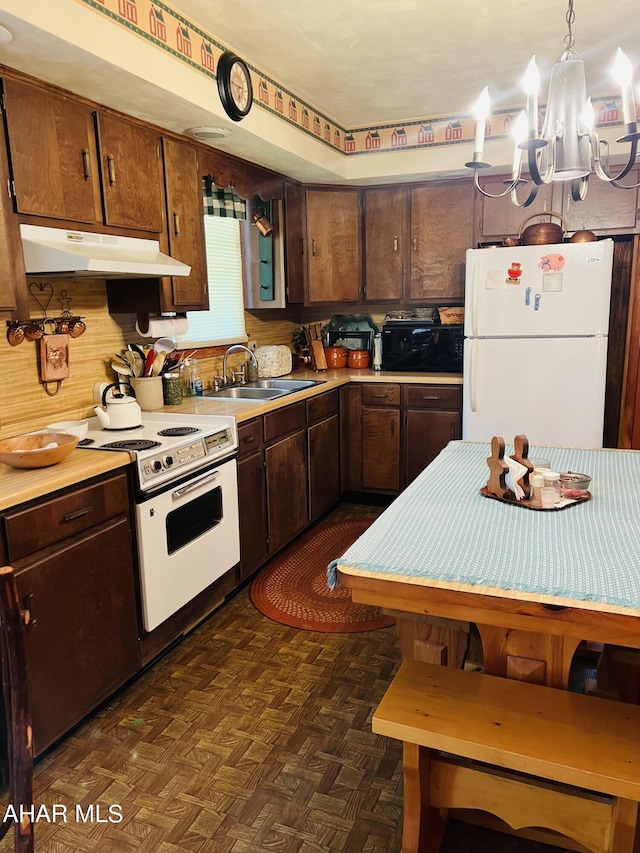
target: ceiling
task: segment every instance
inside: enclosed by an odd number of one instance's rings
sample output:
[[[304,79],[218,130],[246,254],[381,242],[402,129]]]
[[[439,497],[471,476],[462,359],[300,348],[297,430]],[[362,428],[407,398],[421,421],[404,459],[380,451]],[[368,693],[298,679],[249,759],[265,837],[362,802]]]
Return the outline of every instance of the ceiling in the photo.
[[[494,0],[462,0],[456,4],[445,0],[271,0],[263,5],[250,0],[171,0],[170,5],[211,33],[246,60],[285,85],[343,127],[352,128],[413,119],[469,112],[482,87],[488,84],[493,103],[509,106],[523,102],[519,84],[531,56],[535,53],[544,81],[564,46],[566,6],[563,0],[537,0],[529,3]],[[632,12],[630,0],[575,0],[573,33],[578,51],[587,64],[587,88],[594,95],[617,91],[609,72],[618,45],[623,48],[640,74],[640,17]]]
[[[469,113],[481,89],[488,84],[494,109],[524,104],[520,83],[531,55],[535,53],[542,74],[541,103],[545,102],[550,67],[562,51],[567,30],[565,0],[538,0],[535,4],[498,0],[462,0],[456,4],[439,0],[274,0],[260,5],[254,0],[168,0],[168,5],[340,126],[348,130]],[[177,132],[196,125],[225,124],[207,106],[211,101],[210,89],[185,101],[166,84],[166,70],[145,80],[132,76],[116,48],[99,58],[89,45],[81,49],[67,38],[76,21],[96,14],[82,3],[59,0],[0,0],[0,22],[12,30],[14,42],[0,48],[0,62],[66,88],[97,102]],[[346,179],[366,183],[378,178],[408,180],[411,169],[400,166],[403,155],[386,154],[386,174],[374,170],[384,157],[346,158],[256,109],[243,123],[225,122],[234,134],[218,144],[220,148],[303,181],[338,182],[348,160],[362,170]],[[629,0],[575,0],[574,45],[586,63],[588,93],[603,95],[617,91],[609,72],[617,46],[621,46],[637,69],[636,81],[640,83],[640,16],[631,13]],[[458,151],[448,150],[452,160],[443,167],[443,174],[465,171]],[[274,121],[289,134],[286,144],[275,143],[272,132]],[[107,44],[113,32],[93,26],[96,38]],[[212,85],[203,78],[193,86]],[[427,172],[421,159],[417,169]],[[176,77],[185,72],[177,65]]]

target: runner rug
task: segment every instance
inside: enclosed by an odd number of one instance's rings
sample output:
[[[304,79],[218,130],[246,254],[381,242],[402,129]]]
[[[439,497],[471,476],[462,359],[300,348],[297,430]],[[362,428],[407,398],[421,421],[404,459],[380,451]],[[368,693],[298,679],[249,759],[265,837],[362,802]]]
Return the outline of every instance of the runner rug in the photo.
[[[327,581],[327,565],[341,556],[372,523],[372,519],[349,519],[323,522],[307,533],[277,556],[257,575],[250,587],[250,600],[260,612],[278,623],[306,630],[333,633],[344,633],[373,630],[394,625],[396,620],[383,614],[380,608],[352,603],[349,589],[343,588],[329,589]]]

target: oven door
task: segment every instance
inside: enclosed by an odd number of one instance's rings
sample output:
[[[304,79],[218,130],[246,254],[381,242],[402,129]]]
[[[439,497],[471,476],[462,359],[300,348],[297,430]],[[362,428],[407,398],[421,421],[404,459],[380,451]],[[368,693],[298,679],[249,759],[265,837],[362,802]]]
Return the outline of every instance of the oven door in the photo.
[[[151,631],[240,561],[237,479],[236,459],[230,459],[205,471],[195,472],[192,477],[136,505],[136,517],[144,628]]]

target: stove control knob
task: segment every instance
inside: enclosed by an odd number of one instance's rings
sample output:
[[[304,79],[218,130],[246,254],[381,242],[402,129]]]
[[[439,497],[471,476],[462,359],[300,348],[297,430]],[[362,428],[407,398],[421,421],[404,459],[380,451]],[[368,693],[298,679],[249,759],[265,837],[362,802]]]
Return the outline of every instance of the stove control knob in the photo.
[[[157,459],[153,461],[153,466],[152,464],[153,470],[154,472],[158,472],[162,470],[162,465],[161,460]]]
[[[167,468],[171,467],[174,463],[174,458],[170,455],[166,455],[163,459],[163,463],[166,468]]]

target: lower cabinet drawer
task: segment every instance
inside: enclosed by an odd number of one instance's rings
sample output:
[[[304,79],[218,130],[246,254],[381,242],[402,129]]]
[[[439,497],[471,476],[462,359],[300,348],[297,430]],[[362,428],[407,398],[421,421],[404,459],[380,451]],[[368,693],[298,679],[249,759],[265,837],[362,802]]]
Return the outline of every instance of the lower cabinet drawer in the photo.
[[[104,482],[76,490],[63,496],[18,511],[6,513],[4,519],[8,558],[13,561],[83,531],[111,518],[128,513],[128,494],[126,474],[121,474]]]
[[[379,405],[400,406],[400,385],[392,384],[370,383],[372,384],[362,384],[362,405]]]
[[[461,406],[461,386],[421,385],[405,386],[405,406],[415,408],[449,408],[456,409]]]
[[[246,422],[238,425],[238,443],[239,457],[242,457],[259,449],[262,442],[262,430],[263,432],[262,418],[257,420]]]

